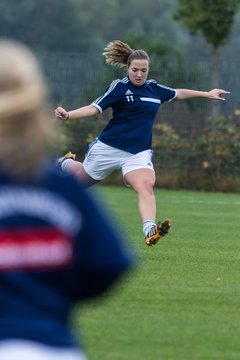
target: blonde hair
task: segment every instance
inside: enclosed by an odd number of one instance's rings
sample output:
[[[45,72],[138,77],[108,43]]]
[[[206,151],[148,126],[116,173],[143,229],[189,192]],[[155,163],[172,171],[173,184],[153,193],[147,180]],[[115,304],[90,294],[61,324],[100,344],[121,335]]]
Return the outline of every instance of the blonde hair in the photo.
[[[38,63],[32,52],[25,46],[16,42],[7,40],[1,40],[0,43],[0,139],[0,167],[14,175],[27,175],[36,171],[43,158],[49,150],[49,146],[52,138],[52,121],[47,114],[47,102],[46,97],[47,91],[47,87]]]
[[[128,68],[133,60],[138,59],[138,60],[142,60],[142,59],[150,61],[148,54],[143,50],[140,49],[138,50],[131,49],[129,45],[119,40],[115,40],[111,42],[104,48],[103,57],[104,55],[105,59],[106,64],[109,64],[117,67],[121,67]]]

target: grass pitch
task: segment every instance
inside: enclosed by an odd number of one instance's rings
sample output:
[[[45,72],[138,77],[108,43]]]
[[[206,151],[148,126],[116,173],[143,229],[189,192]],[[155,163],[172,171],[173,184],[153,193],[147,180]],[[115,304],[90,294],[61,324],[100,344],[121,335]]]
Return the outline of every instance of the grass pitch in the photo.
[[[129,235],[127,239],[138,258],[138,267],[112,291],[100,300],[85,304],[76,310],[75,318],[84,338],[89,360],[236,360],[240,359],[240,207],[240,194],[205,193],[197,192],[155,190],[159,220],[168,217],[172,220],[172,227],[169,234],[154,247],[146,247],[142,233],[141,223],[138,213],[136,195],[133,190],[122,187],[104,187],[99,189]]]

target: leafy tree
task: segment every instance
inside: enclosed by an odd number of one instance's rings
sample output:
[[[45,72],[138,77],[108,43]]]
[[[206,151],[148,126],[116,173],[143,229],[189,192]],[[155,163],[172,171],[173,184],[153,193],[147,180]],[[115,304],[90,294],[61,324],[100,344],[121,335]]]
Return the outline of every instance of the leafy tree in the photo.
[[[208,43],[212,45],[212,87],[219,87],[219,48],[224,45],[227,41],[231,32],[234,20],[234,17],[238,10],[240,5],[240,1],[238,0],[183,0],[179,0],[179,5],[174,15],[174,19],[181,21],[184,27],[188,28],[193,35],[200,31]],[[213,110],[212,115],[216,122],[219,115],[218,101],[213,104]]]

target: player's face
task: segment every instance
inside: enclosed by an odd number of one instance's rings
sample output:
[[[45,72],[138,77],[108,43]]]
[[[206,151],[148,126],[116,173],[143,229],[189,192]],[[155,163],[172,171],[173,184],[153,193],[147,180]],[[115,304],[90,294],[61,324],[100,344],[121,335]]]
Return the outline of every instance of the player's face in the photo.
[[[129,78],[133,85],[138,86],[140,86],[144,84],[147,78],[149,70],[149,61],[145,59],[138,60],[134,59],[129,66],[128,70],[128,74]]]

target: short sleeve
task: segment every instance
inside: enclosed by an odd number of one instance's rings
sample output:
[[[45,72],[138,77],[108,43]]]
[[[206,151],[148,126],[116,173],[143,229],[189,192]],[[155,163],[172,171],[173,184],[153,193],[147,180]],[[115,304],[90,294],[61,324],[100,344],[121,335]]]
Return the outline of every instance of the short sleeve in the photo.
[[[119,79],[117,79],[112,82],[106,90],[103,95],[102,95],[92,102],[92,105],[96,107],[101,113],[108,108],[112,106],[119,100],[119,96],[121,95],[121,83]]]
[[[161,102],[161,103],[170,101],[174,99],[177,95],[176,89],[171,88],[163,85],[157,84],[157,90],[159,94]]]

